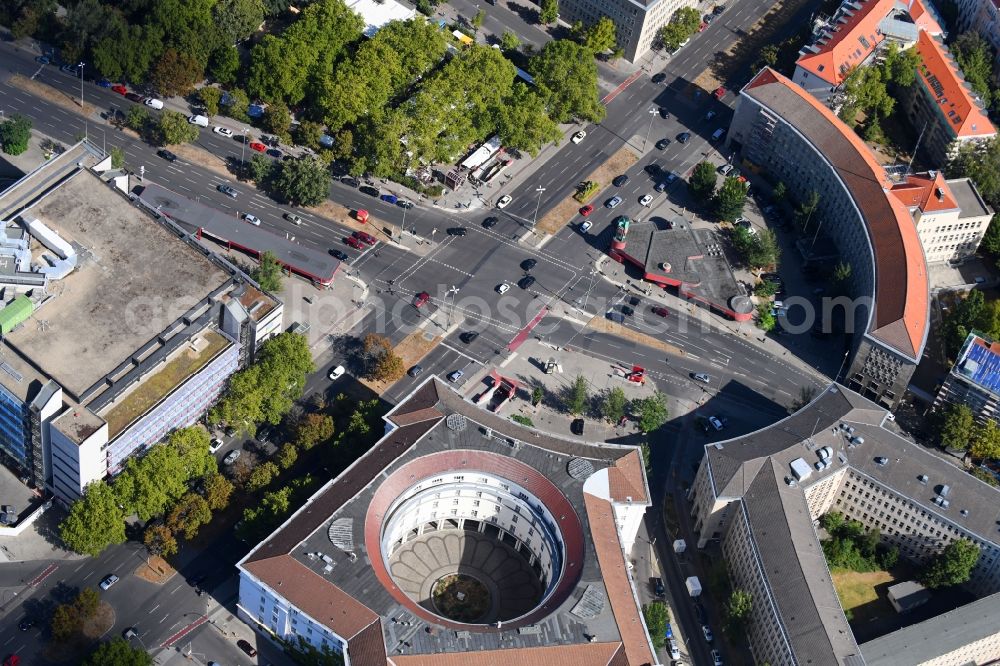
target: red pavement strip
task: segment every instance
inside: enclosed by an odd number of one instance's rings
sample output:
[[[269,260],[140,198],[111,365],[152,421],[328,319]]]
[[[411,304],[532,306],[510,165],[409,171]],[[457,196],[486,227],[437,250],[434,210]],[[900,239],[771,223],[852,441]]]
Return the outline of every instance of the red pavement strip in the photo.
[[[51,564],[37,576],[28,583],[29,586],[38,586],[43,580],[56,571],[59,566],[55,564]]]
[[[615,89],[603,98],[602,98],[601,102],[606,105],[612,101],[632,83],[636,80],[643,74],[643,70],[640,69],[628,78]]]
[[[209,620],[206,616],[202,616],[197,620],[184,627],[173,635],[169,637],[161,644],[160,648],[168,648],[189,633]]]
[[[549,307],[543,307],[537,315],[522,329],[515,336],[507,345],[509,351],[514,352],[527,339],[533,329],[549,311]]]

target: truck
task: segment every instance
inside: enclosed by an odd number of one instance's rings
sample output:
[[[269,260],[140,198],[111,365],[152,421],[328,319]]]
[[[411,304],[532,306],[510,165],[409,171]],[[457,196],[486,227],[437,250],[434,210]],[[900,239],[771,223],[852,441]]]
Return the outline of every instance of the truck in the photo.
[[[702,592],[702,587],[699,578],[696,576],[691,576],[686,579],[685,584],[691,597],[696,598],[700,596]]]

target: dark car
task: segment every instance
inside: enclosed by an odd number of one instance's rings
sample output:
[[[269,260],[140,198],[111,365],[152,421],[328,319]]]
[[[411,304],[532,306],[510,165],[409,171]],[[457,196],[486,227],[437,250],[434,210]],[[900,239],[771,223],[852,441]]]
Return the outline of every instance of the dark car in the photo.
[[[423,371],[423,367],[419,365],[415,365],[409,369],[407,374],[411,377],[416,377],[420,375]]]
[[[499,221],[497,217],[492,217],[492,216],[484,219],[481,225],[485,228],[491,228],[495,226]]]
[[[716,15],[721,15],[726,10],[725,5],[716,5],[713,9],[712,13]]]
[[[18,627],[20,631],[27,631],[32,628],[36,624],[36,620],[32,618],[24,618],[19,622]]]
[[[380,196],[381,200],[386,202],[390,204],[396,204],[399,198],[392,194],[384,194]]]
[[[448,235],[459,236],[464,236],[468,234],[468,229],[464,227],[454,227],[447,230]]]
[[[402,199],[398,199],[395,205],[401,208],[406,209],[411,209],[415,206],[412,202]]]
[[[282,158],[282,152],[275,148],[271,148],[266,151],[266,154],[274,158]]]
[[[537,260],[530,258],[523,261],[519,266],[525,271],[529,271],[533,269],[537,264]]]
[[[571,431],[574,435],[581,436],[584,434],[584,429],[585,423],[584,419],[577,418],[573,420],[571,424]]]
[[[243,639],[237,640],[237,646],[246,654],[251,657],[255,657],[257,654],[257,650],[247,641]]]
[[[99,87],[104,88],[111,88],[113,84],[107,79],[99,79],[96,83]]]
[[[535,278],[531,275],[523,277],[520,281],[519,279],[518,285],[521,289],[525,290],[531,287],[535,282]]]
[[[664,107],[659,107],[658,112],[661,118],[664,119],[668,119],[670,118],[670,114],[666,108]]]
[[[651,163],[644,167],[645,172],[655,177],[660,173],[661,169],[659,165],[655,163]]]
[[[660,597],[664,596],[665,592],[665,587],[661,577],[656,577],[654,580],[654,592],[656,596]]]
[[[662,83],[666,79],[666,75],[664,72],[660,72],[656,74],[651,79],[653,83]]]
[[[699,625],[700,624],[707,624],[707,618],[704,607],[697,601],[694,606]]]
[[[629,306],[623,306],[621,309],[622,313],[626,316],[632,316],[634,315],[634,311],[633,307]]]
[[[668,311],[665,307],[655,306],[651,308],[651,312],[661,317],[668,317]]]
[[[668,138],[663,138],[656,142],[655,147],[660,150],[664,150],[667,147],[673,142]]]
[[[621,187],[630,181],[627,175],[623,174],[618,176],[613,179],[612,184],[616,187]]]
[[[139,103],[143,102],[145,98],[137,93],[131,92],[127,92],[124,96],[131,101]]]
[[[692,135],[688,132],[683,132],[676,137],[678,142],[682,144],[686,144],[690,139]]]
[[[372,197],[379,198],[380,194],[378,189],[370,186],[363,186],[359,188],[361,192],[367,194]]]
[[[353,188],[359,188],[359,182],[355,177],[345,176],[340,179],[341,183]]]
[[[639,305],[641,301],[639,297],[635,296],[631,296],[629,299],[629,305],[635,306]]]
[[[331,249],[329,252],[330,254],[340,261],[347,261],[349,257],[346,253],[341,250],[337,249]]]
[[[170,162],[174,162],[178,159],[177,156],[168,150],[162,149],[157,152],[157,155],[166,160]]]
[[[468,331],[461,334],[460,338],[464,343],[469,344],[476,340],[479,336],[479,332],[475,331]]]

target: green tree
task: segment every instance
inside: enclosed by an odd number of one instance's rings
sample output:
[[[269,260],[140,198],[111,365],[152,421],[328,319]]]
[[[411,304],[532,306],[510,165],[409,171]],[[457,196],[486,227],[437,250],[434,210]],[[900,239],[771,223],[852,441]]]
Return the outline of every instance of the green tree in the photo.
[[[991,82],[993,71],[993,54],[989,45],[976,31],[970,31],[960,34],[951,45],[951,50],[962,71],[964,77],[988,108],[991,104],[994,92]]]
[[[298,450],[296,446],[290,442],[286,442],[279,451],[276,458],[279,466],[282,470],[286,470],[292,467],[295,463],[298,457]]]
[[[178,543],[172,531],[166,526],[162,524],[151,524],[145,531],[143,537],[143,542],[151,556],[170,557],[178,552]]]
[[[696,165],[689,180],[688,185],[689,190],[694,198],[701,203],[705,203],[709,202],[714,194],[717,178],[715,166],[711,162],[703,161]]]
[[[83,588],[78,593],[74,600],[73,604],[80,617],[85,621],[91,618],[96,614],[101,602],[99,594],[92,588]]]
[[[331,178],[327,165],[315,157],[304,157],[299,159],[283,161],[278,169],[274,179],[273,188],[288,204],[299,206],[311,206],[316,205],[325,200],[329,193]]]
[[[773,196],[775,200],[779,202],[784,200],[787,196],[787,188],[783,181],[778,181],[775,185],[773,189]]]
[[[20,114],[14,114],[0,124],[0,143],[4,152],[14,156],[19,155],[27,150],[31,134],[32,123],[29,118]]]
[[[273,292],[281,291],[282,286],[283,268],[273,253],[269,251],[265,251],[260,257],[258,265],[251,270],[251,278],[255,280],[264,291]]]
[[[1000,430],[992,419],[987,419],[986,421],[975,428],[969,448],[969,452],[972,457],[978,459],[995,459],[1000,458]]]
[[[320,123],[304,120],[297,127],[295,133],[295,139],[298,144],[316,150],[320,148],[320,141],[323,134],[323,127]]]
[[[287,106],[282,102],[277,102],[270,105],[265,109],[263,119],[263,125],[265,129],[280,137],[283,141],[287,141],[290,137],[289,131],[291,124],[291,113]]]
[[[835,267],[833,273],[833,281],[840,283],[847,282],[850,278],[852,274],[852,265],[846,261],[840,261]]]
[[[231,85],[237,81],[237,74],[240,68],[240,56],[239,51],[235,46],[227,44],[219,47],[212,51],[209,61],[208,72],[213,80],[223,85]]]
[[[101,643],[96,650],[82,662],[82,666],[153,666],[153,659],[144,649],[132,646],[122,638],[116,636],[111,641]]]
[[[754,295],[764,298],[768,298],[775,295],[778,289],[778,283],[765,280],[760,282],[754,287]]]
[[[567,401],[567,408],[571,414],[576,415],[584,413],[587,408],[589,402],[588,385],[586,378],[582,375],[578,375],[575,379],[569,390]]]
[[[261,0],[220,0],[215,5],[212,10],[217,26],[227,44],[234,44],[246,39],[260,27],[264,20],[264,7]]]
[[[81,628],[83,620],[72,604],[59,604],[54,611],[50,623],[50,629],[53,639],[59,642],[64,643],[71,639]]]
[[[506,30],[502,33],[500,44],[502,49],[507,52],[512,52],[517,50],[521,46],[521,42],[514,31]]]
[[[478,34],[478,31],[482,28],[486,15],[485,11],[480,8],[476,15],[471,19],[471,24],[476,34]]]
[[[168,48],[162,54],[153,69],[151,76],[152,82],[160,93],[168,97],[178,95],[185,95],[193,89],[195,83],[203,78],[205,67],[194,58],[187,54]]]
[[[845,80],[843,86],[845,101],[840,113],[840,118],[853,128],[856,124],[856,117],[859,112],[863,112],[868,118],[868,123],[878,123],[879,118],[884,118],[891,114],[895,105],[895,100],[889,93],[886,85],[889,74],[878,67],[855,67],[848,75]]]
[[[174,448],[180,459],[181,469],[185,482],[198,478],[204,477],[217,471],[217,462],[209,448],[211,441],[208,431],[198,425],[174,430],[168,439],[168,445]]]
[[[996,210],[1000,210],[1000,139],[994,137],[984,144],[975,144],[971,143],[961,146],[947,169],[949,177],[967,177],[973,180],[985,200]]]
[[[727,177],[724,181],[722,186],[715,194],[712,200],[716,215],[723,221],[732,222],[741,217],[745,206],[748,183],[735,177]],[[713,188],[714,186],[714,174],[713,176]]]
[[[537,91],[543,100],[549,117],[557,123],[563,123],[575,118],[599,123],[605,116],[605,108],[600,102],[597,86],[597,69],[596,64],[587,49],[571,40],[562,39],[547,42],[540,52],[531,59],[530,68],[533,73]]]
[[[682,7],[674,12],[670,20],[660,31],[660,38],[665,48],[671,51],[675,50],[699,30],[701,22],[701,17],[697,9],[689,7]]]
[[[273,462],[268,461],[262,464],[253,469],[246,484],[246,490],[249,492],[255,492],[269,485],[273,479],[277,477],[280,471],[277,465]]]
[[[189,478],[186,469],[186,464],[175,448],[164,444],[157,444],[152,447],[140,458],[130,458],[126,464],[125,469],[115,481],[114,490],[123,505],[138,515],[141,520],[146,521],[165,512],[168,506],[182,496],[186,489]]]
[[[840,512],[834,510],[823,515],[821,519],[821,523],[824,529],[832,536],[838,536],[845,522],[845,516]]]
[[[599,20],[587,28],[583,37],[583,45],[592,52],[596,54],[611,50],[616,46],[617,40],[616,27],[614,22],[609,16],[602,16]]]
[[[204,495],[210,510],[215,511],[222,510],[228,505],[230,497],[234,489],[233,485],[226,477],[216,472],[206,477],[203,484]]]
[[[743,637],[752,611],[752,595],[748,592],[742,589],[734,589],[731,594],[725,608],[725,628],[728,635],[735,639]]]
[[[125,515],[123,510],[119,508],[117,498],[111,488],[104,481],[96,481],[88,484],[81,498],[73,502],[68,515],[59,526],[60,536],[67,547],[75,552],[97,557],[108,545],[125,543]]]
[[[533,156],[537,155],[543,145],[550,142],[558,142],[562,135],[556,123],[547,116],[543,99],[527,86],[518,82],[513,86],[513,93],[508,102],[498,109],[497,130],[504,146],[526,152]]]
[[[391,382],[401,377],[404,371],[403,360],[394,352],[390,339],[376,334],[368,334],[363,340],[363,358],[367,377],[376,381]]]
[[[112,168],[119,169],[123,167],[125,163],[125,153],[123,149],[117,146],[111,146],[110,153],[112,160]]]
[[[249,121],[248,111],[249,103],[249,98],[244,90],[237,88],[227,90],[228,97],[225,104],[225,114],[232,118],[246,122]]]
[[[633,402],[633,409],[639,414],[639,428],[641,432],[648,433],[652,432],[661,427],[666,421],[668,417],[667,400],[667,396],[661,392],[657,391],[652,396]]]
[[[269,187],[272,179],[278,172],[281,167],[279,163],[270,158],[260,154],[255,154],[251,155],[249,162],[245,162],[246,166],[247,177],[254,182],[260,187],[265,188]]]
[[[943,551],[932,558],[921,572],[920,581],[926,587],[933,589],[960,584],[967,581],[979,558],[980,552],[978,546],[965,539],[959,539],[948,544]]]
[[[778,60],[780,53],[779,45],[775,44],[766,44],[759,51],[756,59],[749,69],[753,76],[766,67],[774,67]]]
[[[670,620],[670,614],[666,604],[660,601],[653,601],[642,606],[643,618],[654,646],[659,649],[664,647],[666,642],[665,634],[666,626]]]
[[[761,229],[752,235],[748,250],[744,257],[747,264],[753,269],[758,270],[776,266],[780,257],[780,247],[774,234],[770,229]],[[741,228],[737,229],[745,231]]]
[[[553,23],[557,20],[559,15],[558,10],[558,0],[540,0],[539,22],[544,25],[547,25]]]
[[[310,449],[317,444],[330,439],[333,435],[335,430],[334,420],[329,415],[323,414],[312,413],[305,416],[299,423],[296,434],[296,441],[299,446],[306,450]]]
[[[175,145],[196,141],[199,135],[198,127],[187,122],[187,118],[178,112],[167,110],[162,110],[157,127],[158,135],[161,143],[165,145]]]
[[[796,217],[803,232],[807,231],[812,217],[818,208],[821,199],[820,195],[816,190],[812,190],[800,204],[796,211]]]
[[[775,317],[771,313],[771,303],[767,301],[757,305],[757,324],[759,328],[765,332],[769,332],[774,329],[777,324]]]
[[[219,106],[222,95],[221,89],[213,86],[204,86],[198,92],[199,99],[204,108],[205,113],[208,117],[219,115]]]
[[[992,472],[980,466],[976,466],[970,470],[970,474],[978,479],[991,486],[995,487],[1000,486],[1000,482]]]
[[[920,57],[915,48],[900,49],[895,42],[890,42],[885,51],[883,66],[888,73],[890,81],[901,89],[909,88],[916,79],[917,68],[920,64]]]
[[[211,521],[212,514],[207,502],[203,497],[194,493],[188,493],[179,500],[167,516],[166,525],[173,533],[183,533],[185,540],[191,540],[196,536],[201,526]]]
[[[126,112],[126,125],[131,129],[140,133],[144,131],[151,121],[151,116],[148,110],[143,106],[131,105]]]
[[[540,404],[544,396],[544,389],[540,386],[535,386],[532,391],[532,404],[536,406]]]
[[[613,423],[619,422],[624,415],[629,402],[621,387],[615,387],[607,391],[602,402],[602,414],[604,418]]]
[[[975,329],[989,328],[992,312],[987,309],[983,293],[979,290],[972,290],[958,303],[945,315],[943,323],[943,334],[946,352],[951,357],[956,357],[969,334]],[[986,335],[990,335],[990,331],[986,331]]]

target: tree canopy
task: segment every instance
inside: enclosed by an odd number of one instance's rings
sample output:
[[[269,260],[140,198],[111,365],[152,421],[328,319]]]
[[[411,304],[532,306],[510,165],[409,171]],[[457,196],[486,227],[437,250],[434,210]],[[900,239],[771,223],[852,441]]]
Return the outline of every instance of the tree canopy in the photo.
[[[72,504],[68,515],[59,526],[60,536],[68,548],[78,553],[97,557],[108,545],[125,543],[125,513],[118,505],[118,500],[110,486],[103,481],[95,481],[87,486],[81,498]]]
[[[973,89],[980,97],[985,105],[989,107],[995,93],[991,83],[993,72],[993,54],[990,46],[976,31],[968,31],[958,36],[951,45],[951,49],[966,81],[971,85]]]
[[[920,582],[927,587],[932,589],[960,584],[967,581],[980,556],[980,550],[976,545],[965,539],[958,539],[948,544],[943,551],[932,558],[921,573]]]
[[[696,165],[688,182],[688,187],[693,197],[697,200],[703,203],[710,201],[714,193],[717,180],[716,168],[711,162],[703,161]]]
[[[329,194],[331,179],[330,171],[325,163],[316,157],[303,157],[299,159],[281,161],[273,180],[272,190],[288,203],[295,206],[313,206],[325,200]]]
[[[0,145],[5,153],[15,156],[20,154],[27,150],[31,134],[32,123],[30,119],[20,114],[14,114],[0,124]]]
[[[606,112],[598,97],[596,64],[590,52],[583,46],[571,40],[551,40],[530,60],[530,68],[533,74],[536,86],[545,104],[549,117],[557,123],[567,122],[574,118],[594,122],[602,121]]]
[[[669,50],[675,50],[684,42],[697,32],[701,24],[701,16],[696,8],[688,7],[682,7],[674,12],[669,22],[661,29],[659,37],[665,47]]]
[[[651,396],[637,401],[633,401],[633,410],[639,415],[639,428],[642,433],[650,433],[662,426],[666,421],[669,415],[667,407],[667,397],[664,393],[657,391]]]
[[[101,643],[95,652],[94,652],[82,662],[82,666],[152,666],[154,660],[147,652],[139,647],[134,647],[120,637],[115,636],[110,642]]]
[[[721,188],[714,194],[713,201],[715,212],[719,219],[728,222],[733,222],[742,215],[747,197],[748,183],[737,178],[730,176],[725,179]]]
[[[941,416],[939,435],[942,447],[956,449],[965,449],[969,446],[975,426],[974,416],[970,408],[964,404],[956,404],[948,407]]]
[[[665,635],[666,626],[670,619],[670,615],[669,610],[666,604],[660,601],[653,601],[642,606],[643,617],[651,639],[655,647],[659,648],[663,648],[666,642]]]
[[[186,117],[176,111],[164,110],[160,114],[157,129],[161,143],[168,146],[195,141],[199,135],[198,127],[188,122]]]

